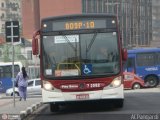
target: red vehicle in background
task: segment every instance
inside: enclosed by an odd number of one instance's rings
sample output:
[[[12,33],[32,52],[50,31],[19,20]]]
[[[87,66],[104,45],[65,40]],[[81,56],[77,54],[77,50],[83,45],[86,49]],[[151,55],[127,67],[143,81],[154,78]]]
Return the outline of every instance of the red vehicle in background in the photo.
[[[124,89],[139,89],[145,87],[145,85],[144,80],[140,78],[140,77],[135,74],[131,72],[125,72],[123,73],[124,75]]]

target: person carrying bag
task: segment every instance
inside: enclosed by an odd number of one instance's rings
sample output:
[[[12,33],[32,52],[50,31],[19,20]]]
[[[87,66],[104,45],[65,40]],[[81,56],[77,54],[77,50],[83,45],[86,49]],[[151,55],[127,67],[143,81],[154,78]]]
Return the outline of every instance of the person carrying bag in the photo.
[[[27,93],[27,88],[28,82],[27,84],[28,76],[26,72],[25,67],[22,67],[20,72],[17,74],[16,79],[16,84],[14,84],[18,87],[20,98],[19,100],[21,101],[23,98],[25,102],[26,101]]]

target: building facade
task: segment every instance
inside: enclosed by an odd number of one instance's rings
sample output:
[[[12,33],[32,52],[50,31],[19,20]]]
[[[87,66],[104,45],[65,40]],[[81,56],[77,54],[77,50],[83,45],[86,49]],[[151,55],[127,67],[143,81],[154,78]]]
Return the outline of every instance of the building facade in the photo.
[[[5,34],[5,22],[8,21],[19,21],[20,23],[20,27],[21,25],[21,0],[0,0],[0,34],[3,35]]]
[[[132,46],[138,47],[143,46],[149,46],[152,39],[152,1],[150,0],[81,0],[83,1],[82,4],[83,8],[82,13],[107,13],[116,14],[118,17],[120,28],[120,29],[122,36],[123,44],[125,47]]]
[[[34,31],[40,28],[40,20],[44,18],[44,17],[57,16],[69,14],[73,14],[94,13],[109,13],[116,14],[118,18],[120,27],[120,32],[121,30],[123,44],[125,47],[132,46],[136,47],[143,46],[149,46],[152,39],[152,0],[75,0],[44,0],[23,0],[22,7],[23,5],[23,36],[28,39],[31,39]]]
[[[40,29],[40,20],[46,17],[52,16],[56,16],[70,14],[81,14],[82,12],[81,0],[47,0],[22,0],[22,12],[23,30],[23,37],[27,39],[31,40],[33,33],[38,29]],[[29,8],[31,9],[28,9]]]
[[[153,41],[151,42],[151,46],[158,47],[160,47],[160,33],[159,35],[160,31],[160,0],[152,0],[152,7],[153,5],[152,10],[152,18],[153,30],[152,28],[153,32]]]

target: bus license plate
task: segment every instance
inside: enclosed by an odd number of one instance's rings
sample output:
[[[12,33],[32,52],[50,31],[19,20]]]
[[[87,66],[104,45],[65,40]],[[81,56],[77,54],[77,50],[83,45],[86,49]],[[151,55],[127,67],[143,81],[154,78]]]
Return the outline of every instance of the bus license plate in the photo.
[[[77,94],[76,97],[76,99],[80,100],[89,99],[89,94]]]

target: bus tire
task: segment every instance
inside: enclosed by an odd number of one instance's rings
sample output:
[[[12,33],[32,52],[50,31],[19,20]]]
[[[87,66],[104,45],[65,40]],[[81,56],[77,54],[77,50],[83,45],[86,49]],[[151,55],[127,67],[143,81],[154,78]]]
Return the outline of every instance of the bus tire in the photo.
[[[50,103],[50,111],[53,112],[57,112],[59,109],[59,105],[52,103]]]
[[[145,80],[145,84],[147,84],[147,86],[153,88],[151,87],[156,87],[159,83],[159,81],[157,77],[155,76],[148,76]]]
[[[115,100],[115,102],[114,103],[116,108],[122,108],[124,104],[124,99],[118,99],[120,100]]]

